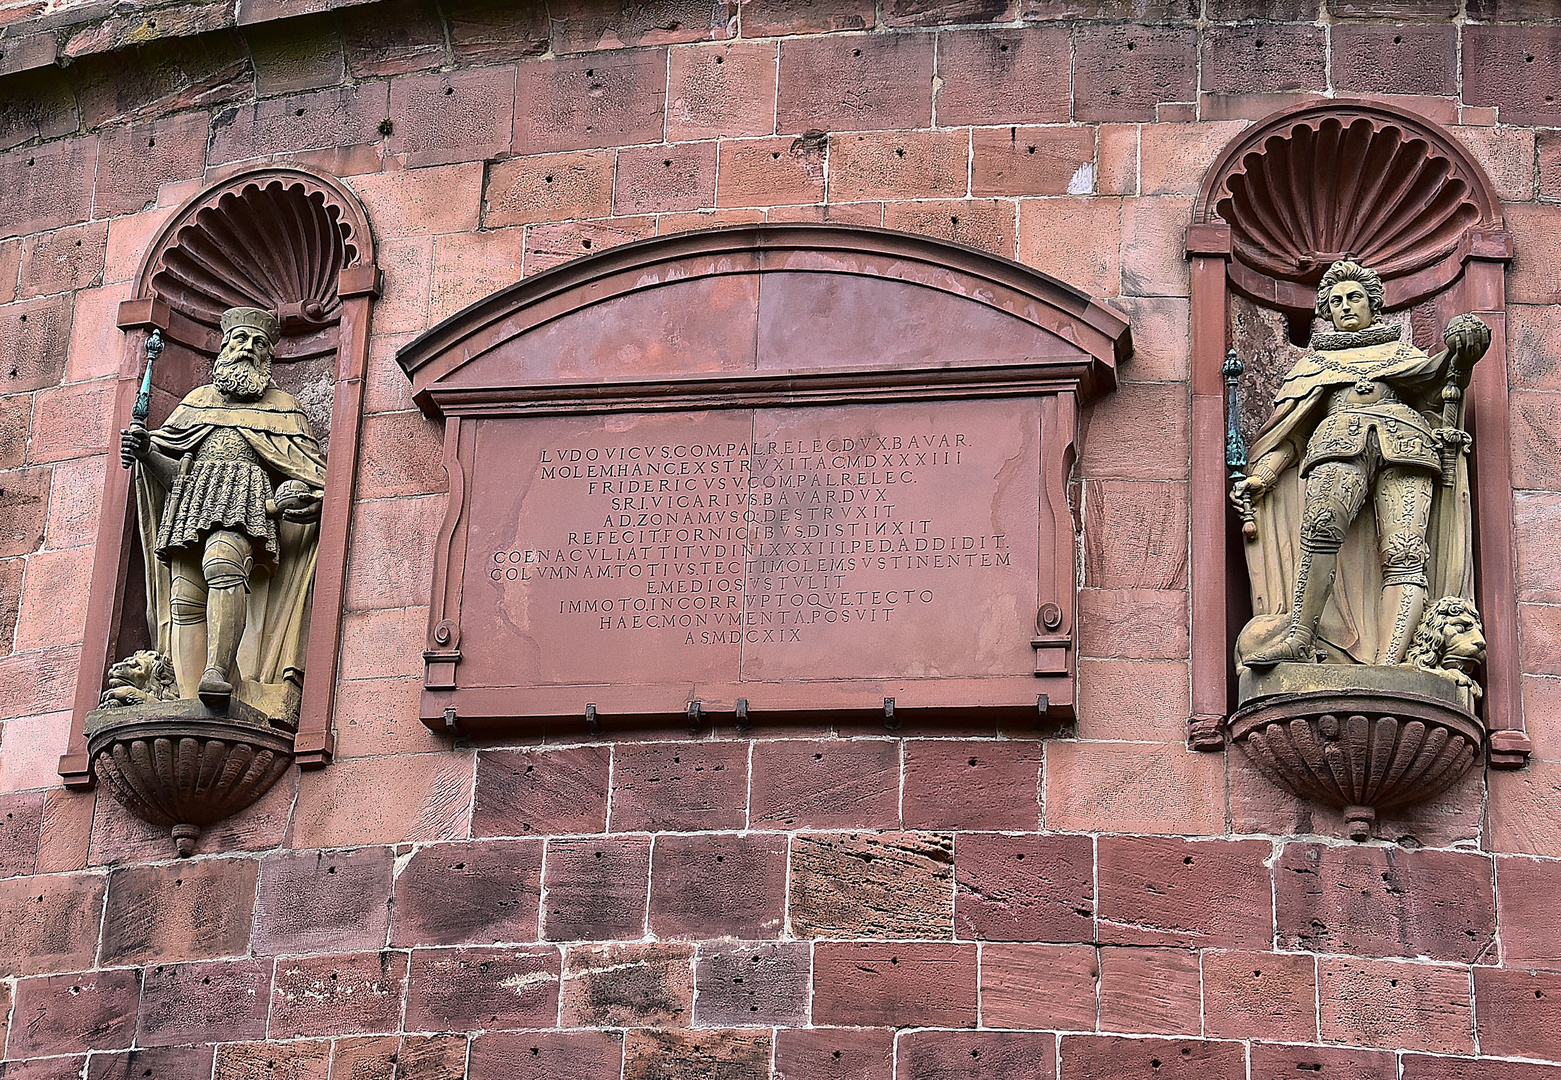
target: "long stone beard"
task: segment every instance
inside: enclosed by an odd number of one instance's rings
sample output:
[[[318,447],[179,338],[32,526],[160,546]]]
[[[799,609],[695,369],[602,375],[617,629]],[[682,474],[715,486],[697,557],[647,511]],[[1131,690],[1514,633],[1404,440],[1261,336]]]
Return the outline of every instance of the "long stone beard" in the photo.
[[[267,361],[250,361],[241,357],[225,362],[220,362],[214,367],[213,382],[217,389],[227,397],[243,400],[255,400],[263,394],[269,384],[271,364]]]

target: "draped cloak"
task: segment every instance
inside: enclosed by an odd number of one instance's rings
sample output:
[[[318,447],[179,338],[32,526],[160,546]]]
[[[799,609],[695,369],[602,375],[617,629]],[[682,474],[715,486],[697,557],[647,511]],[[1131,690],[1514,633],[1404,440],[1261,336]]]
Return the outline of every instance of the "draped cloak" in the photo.
[[[1237,660],[1270,644],[1287,630],[1300,555],[1300,523],[1306,483],[1299,473],[1309,439],[1324,416],[1325,400],[1334,389],[1366,379],[1388,383],[1402,400],[1420,412],[1428,428],[1442,427],[1440,392],[1448,376],[1445,353],[1432,358],[1410,344],[1393,341],[1362,347],[1311,351],[1301,357],[1276,392],[1274,413],[1255,438],[1248,457],[1255,464],[1264,456],[1289,444],[1294,460],[1279,476],[1273,489],[1255,502],[1256,537],[1245,542],[1254,616],[1238,639]],[[1373,500],[1369,497],[1348,530],[1339,555],[1337,577],[1319,624],[1317,644],[1325,653],[1325,662],[1373,664],[1378,653],[1382,576]],[[1435,479],[1428,529],[1428,606],[1444,596],[1457,595],[1473,601],[1472,518],[1466,455],[1459,453],[1452,488]]]
[[[260,707],[274,707],[278,697],[263,690],[285,682],[301,686],[308,631],[307,620],[317,558],[318,524],[281,520],[277,524],[278,557],[274,561],[258,559],[251,579],[246,622],[237,660],[242,681],[236,696]],[[272,384],[255,402],[229,403],[213,385],[203,386],[188,394],[162,427],[150,435],[152,448],[177,462],[195,451],[217,429],[233,429],[243,437],[264,467],[281,479],[299,480],[317,491],[324,488],[325,460],[305,418],[292,397]],[[157,554],[157,539],[167,497],[165,490],[140,464],[135,469],[137,516],[146,578],[148,627],[157,650],[171,657],[171,571]]]

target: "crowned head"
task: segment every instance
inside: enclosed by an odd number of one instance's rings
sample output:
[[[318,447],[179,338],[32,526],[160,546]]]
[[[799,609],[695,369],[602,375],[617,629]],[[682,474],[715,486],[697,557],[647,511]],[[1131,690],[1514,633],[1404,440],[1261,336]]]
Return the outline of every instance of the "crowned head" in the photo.
[[[252,307],[237,307],[226,310],[221,319],[222,345],[214,367],[213,382],[226,397],[242,400],[253,400],[261,396],[269,385],[275,345],[280,335],[279,320],[272,312]]]

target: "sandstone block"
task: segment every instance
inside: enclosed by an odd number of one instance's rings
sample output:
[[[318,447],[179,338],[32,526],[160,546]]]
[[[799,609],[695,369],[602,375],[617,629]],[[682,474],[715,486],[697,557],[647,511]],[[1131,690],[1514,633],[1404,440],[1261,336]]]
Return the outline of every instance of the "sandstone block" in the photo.
[[[1043,756],[1041,745],[1031,742],[977,742],[919,739],[906,741],[901,811],[905,825],[916,828],[1034,830],[1039,822],[1039,778]]]
[[[910,1077],[933,1076],[950,1080],[974,1080],[999,1075],[1014,1080],[1051,1080],[1055,1075],[1055,1034],[1045,1032],[963,1031],[922,1030],[906,1033],[899,1041],[900,1075]]]
[[[162,965],[146,968],[135,1041],[138,1046],[177,1046],[185,1044],[264,1038],[273,966],[270,960],[242,959],[227,961]]]
[[[1438,25],[1395,25],[1340,23],[1332,33],[1330,65],[1333,85],[1350,93],[1454,95],[1456,91],[1456,71],[1449,61],[1456,49],[1456,28],[1450,22]]]
[[[1553,901],[1561,886],[1561,862],[1516,858],[1500,858],[1496,862],[1498,909],[1503,963],[1515,967],[1534,965],[1561,969],[1561,912]]]
[[[989,1028],[1053,1028],[1067,1030],[1093,1030],[1097,1025],[1097,995],[1100,971],[1095,947],[1083,945],[1001,944],[983,945],[980,984],[982,1026]]]
[[[1324,90],[1327,82],[1327,45],[1323,28],[1301,23],[1244,23],[1233,26],[1211,26],[1203,37],[1201,90],[1215,93],[1275,93]]]
[[[562,1075],[611,1076],[620,1074],[623,1066],[623,1032],[580,1030],[509,1033],[493,1032],[480,1034],[471,1041],[468,1080],[549,1080]]]
[[[760,740],[753,745],[749,824],[753,827],[810,828],[880,828],[898,825],[900,755],[898,742],[884,739],[844,740],[787,740]]]
[[[966,132],[956,131],[899,131],[843,134],[832,136],[830,150],[829,199],[836,202],[887,199],[960,198],[968,194],[969,137]]]
[[[556,749],[498,750],[478,752],[473,823],[473,835],[553,835],[603,832],[606,824],[610,749],[605,746],[585,746]]]
[[[1070,42],[1067,28],[1059,26],[944,31],[938,35],[938,68],[943,84],[937,95],[937,117],[940,125],[1036,124],[1067,123],[1070,111]],[[1049,192],[1033,191],[1015,194],[1044,194]]]
[[[392,0],[387,7],[349,6],[337,16],[349,75],[362,80],[439,68],[444,59],[445,47],[442,23],[437,7],[429,0]]]
[[[1100,1027],[1106,1030],[1171,1034],[1197,1034],[1201,1031],[1200,982],[1199,958],[1196,951],[1165,948],[1129,948],[1109,947],[1100,949]]]
[[[306,1035],[327,1036],[396,1031],[400,1024],[409,960],[405,952],[384,951],[306,957],[277,961],[272,991],[269,1034],[273,1038],[288,1038]]]
[[[512,66],[497,66],[402,78],[392,81],[388,114],[395,126],[387,149],[405,156],[408,166],[438,165],[504,156],[510,152],[514,121],[516,73]]]
[[[1159,102],[1193,100],[1197,65],[1197,34],[1191,29],[1128,25],[1107,26],[1085,25],[1076,32],[1074,42],[1073,119],[1084,121],[1153,121]]]
[[[1183,248],[1185,228],[1191,212],[1191,198],[1179,196],[1155,196],[1123,199],[1121,240],[1122,294],[1137,296],[1187,296],[1190,292],[1190,272]]]
[[[985,128],[972,132],[971,194],[975,196],[1019,196],[1091,194],[1094,190],[1096,129],[1089,126],[1060,126]]]
[[[214,115],[209,161],[214,164],[278,153],[370,143],[379,138],[377,127],[388,114],[388,83],[368,82],[355,85],[229,107]]]
[[[887,35],[803,38],[785,40],[780,48],[777,129],[778,133],[798,133],[810,130],[843,131],[917,128],[929,126],[932,118],[932,79],[934,67],[934,46],[931,34],[895,34]]]
[[[1226,1038],[1260,1038],[1304,1042],[1314,1039],[1317,1028],[1315,960],[1311,957],[1272,953],[1206,950],[1202,955],[1205,1033]]]
[[[466,834],[471,787],[471,758],[446,752],[439,754],[341,760],[328,769],[300,774],[297,808],[290,838],[293,847],[341,847],[447,839]],[[415,608],[399,629],[409,634],[416,628],[412,644],[419,649],[427,617]],[[353,641],[350,615],[344,635],[344,651]],[[406,642],[399,633],[392,640]],[[384,650],[366,655],[386,655]]]
[[[543,917],[543,938],[550,940],[603,940],[640,937],[645,931],[652,841],[647,837],[606,837],[580,840],[549,840],[545,884],[547,896]]]
[[[1508,280],[1508,296],[1518,303],[1561,303],[1561,250],[1550,241],[1561,218],[1561,207],[1548,204],[1516,204],[1504,211],[1504,217],[1522,254],[1514,258]]]
[[[561,955],[555,947],[534,948],[481,948],[419,949],[412,951],[408,979],[406,1027],[415,1030],[446,1031],[543,1027],[552,1027],[557,1018]]]
[[[34,235],[23,240],[19,295],[26,298],[87,288],[102,283],[108,226],[106,221],[97,221]]]
[[[719,1076],[724,1080],[766,1080],[771,1076],[772,1035],[768,1032],[708,1030],[684,1031],[633,1030],[626,1034],[623,1080],[660,1080],[667,1077]]]
[[[1182,660],[1083,660],[1078,663],[1081,675],[1078,709],[1078,733],[1085,738],[1175,742],[1184,739],[1190,710],[1187,666]],[[1154,595],[1143,589],[1135,593]],[[1168,633],[1175,634],[1175,623]]]
[[[543,844],[538,838],[513,840],[486,840],[430,845],[417,850],[396,878],[392,943],[400,945],[454,945],[537,940]]]
[[[521,279],[526,232],[523,228],[504,228],[482,232],[444,235],[436,238],[430,280],[430,298],[429,313],[432,319],[439,320]]]
[[[818,1028],[778,1028],[775,1033],[774,1076],[780,1080],[892,1080],[895,1038],[893,1031],[858,1028],[840,1029]]]
[[[550,8],[553,48],[557,54],[726,38],[736,35],[737,0],[721,0],[713,4],[703,4],[693,0],[672,0],[664,5],[649,7],[623,2],[602,4],[581,0],[563,0]]]
[[[47,533],[50,548],[60,549],[95,544],[101,497],[104,486],[106,457],[99,456],[58,463],[53,466],[50,487]]]
[[[716,190],[716,203],[721,206],[767,206],[816,203],[824,200],[825,166],[828,150],[827,136],[805,136],[755,139],[722,140],[719,145],[719,167]]]
[[[1188,606],[1186,593],[1180,590],[1124,589],[1091,589],[1079,592],[1079,653],[1081,658],[1185,659],[1189,651]],[[1138,671],[1135,666],[1105,670]],[[1081,682],[1081,690],[1090,686],[1091,682]]]
[[[45,532],[52,470],[44,468],[10,470],[0,473],[0,556],[9,558],[34,553],[42,544]]]
[[[767,42],[734,42],[726,43],[705,43],[670,49],[665,137],[672,142],[723,136],[766,136],[774,130],[777,45]]]
[[[669,943],[636,943],[570,947],[563,961],[560,1023],[566,1027],[687,1027],[692,1015],[694,982],[692,945]]]
[[[327,1039],[284,1043],[264,1042],[234,1042],[220,1045],[215,1059],[213,1077],[219,1080],[328,1080],[332,1045]]]
[[[364,202],[371,215],[378,236],[387,238],[471,231],[477,228],[482,199],[483,167],[478,161],[426,168],[412,168],[398,171],[352,177],[348,182]],[[380,331],[380,308],[376,307],[375,330]],[[386,287],[392,285],[387,274]]]
[[[1561,82],[1561,26],[1480,25],[1463,34],[1462,71],[1463,100],[1468,104],[1498,106],[1502,122],[1509,124],[1555,126],[1561,119],[1561,107],[1554,88]]]
[[[87,1080],[138,1080],[150,1076],[168,1080],[209,1080],[212,1074],[215,1046],[208,1045],[199,1047],[152,1047],[107,1054],[97,1053],[92,1055],[86,1072]]]
[[[716,145],[712,140],[694,143],[627,148],[619,149],[613,200],[613,213],[622,215],[643,214],[661,211],[687,211],[715,205],[716,167]]]
[[[1243,1080],[1246,1074],[1245,1052],[1242,1043],[1205,1040],[1137,1039],[1105,1036],[1065,1035],[1060,1038],[1060,1080]]]
[[[141,987],[140,973],[130,968],[18,980],[15,993],[17,1016],[26,1020],[15,1024],[9,1038],[8,1057],[25,1058],[127,1047],[134,1041],[137,1005]]]
[[[528,276],[548,270],[570,260],[583,257],[656,234],[658,217],[648,214],[636,217],[620,217],[598,222],[576,221],[530,225],[526,230],[525,271]],[[659,220],[666,221],[673,215],[663,215]]]
[[[700,945],[695,967],[697,994],[695,1022],[699,1027],[798,1026],[807,1024],[812,952],[806,942],[717,942]]]
[[[513,151],[521,155],[657,142],[663,139],[667,65],[666,49],[646,49],[521,62],[517,83]]]
[[[1476,967],[1474,971],[1475,1011],[1481,1054],[1561,1060],[1561,973],[1550,971],[1527,971]]]
[[[114,386],[110,379],[98,379],[41,390],[35,396],[33,420],[28,451],[30,463],[44,463],[107,453],[109,448]]]
[[[1439,1056],[1433,1057],[1404,1053],[1402,1077],[1406,1080],[1554,1080],[1561,1072],[1556,1066],[1536,1063],[1525,1063],[1500,1060],[1461,1058]]]
[[[56,296],[0,306],[0,333],[9,344],[10,363],[0,367],[0,394],[11,395],[54,386],[59,383],[65,367],[72,312],[70,297]],[[75,445],[75,439],[65,445]],[[49,456],[40,446],[39,451]],[[75,456],[67,452],[64,457]]]
[[[257,954],[269,956],[350,949],[376,949],[384,946],[389,923],[394,850],[386,846],[350,851],[308,851],[279,853],[266,857],[261,864],[259,894],[256,908],[254,948]]]
[[[697,938],[730,937],[751,940],[779,936],[784,922],[786,894],[787,837],[779,833],[707,834],[657,837],[652,855],[649,927],[660,938]]]
[[[1018,242],[1019,261],[1048,273],[1096,297],[1115,296],[1121,291],[1120,249],[1109,243],[1101,243],[1100,238],[1119,234],[1121,227],[1121,200],[1116,198],[1068,197],[1064,198],[1026,199],[1020,203]]]
[[[1142,127],[1140,137],[1141,193],[1145,195],[1192,195],[1198,192],[1205,174],[1215,158],[1247,125],[1239,121],[1197,123],[1161,123]],[[1135,377],[1147,377],[1138,373],[1135,366]]]
[[[454,56],[458,64],[465,64],[500,61],[544,54],[549,48],[549,21],[547,9],[539,7],[517,7],[492,0],[461,0],[443,8]]]
[[[1422,1050],[1440,1053],[1472,1053],[1473,1043],[1469,968],[1327,957],[1318,959],[1320,1029],[1323,1040],[1390,1049]]]
[[[443,523],[446,500],[437,496],[375,500],[359,503],[355,508],[348,558],[346,604],[349,609],[404,608],[428,605],[434,545],[414,540],[436,536]]]
[[[356,494],[359,499],[371,499],[402,495],[442,493],[446,490],[446,476],[443,464],[442,435],[440,428],[417,413],[394,413],[364,418],[362,439],[363,457]]]
[[[798,834],[792,845],[789,914],[793,933],[800,937],[950,937],[952,933],[953,893],[953,837],[949,834],[905,832]]]
[[[813,1021],[825,1025],[976,1027],[977,1018],[976,946],[934,942],[819,942],[814,950]]]
[[[165,963],[245,954],[249,948],[258,866],[254,859],[220,858],[168,865],[131,867],[113,872],[109,877],[107,906],[103,921],[101,961],[106,964]]]
[[[1216,945],[1235,948],[1267,949],[1273,941],[1273,924],[1270,873],[1265,864],[1273,849],[1264,841],[1187,841],[1182,839],[1110,836],[1099,839],[1098,858],[1100,941],[1118,944],[1201,946]]]
[[[43,814],[44,792],[34,791],[0,795],[0,878],[18,877],[32,874],[36,866],[40,840],[40,828]]]
[[[958,937],[1005,941],[1087,942],[1094,940],[1094,855],[1092,839],[1084,836],[1014,835],[975,832],[958,834],[955,841],[955,930]]]
[[[205,150],[210,119],[206,113],[197,112],[142,123],[106,128],[100,134],[101,154],[114,165],[96,177],[94,204],[96,215],[101,218],[136,213],[155,201],[160,184],[199,177],[205,164]]]
[[[1396,1057],[1392,1053],[1354,1049],[1277,1045],[1254,1042],[1251,1047],[1250,1080],[1293,1080],[1298,1071],[1324,1078],[1359,1080],[1397,1080],[1398,1070]]]
[[[97,135],[55,141],[0,153],[0,189],[8,192],[6,216],[0,223],[0,233],[9,236],[47,231],[87,220],[90,216],[99,145]]]
[[[1496,908],[1491,858],[1477,853],[1432,850],[1402,851],[1395,848],[1344,848],[1307,844],[1286,844],[1274,869],[1277,924],[1281,947],[1370,956],[1420,956],[1466,963],[1488,963],[1495,959]]]
[[[1083,486],[1085,527],[1084,564],[1086,585],[1103,588],[1185,589],[1187,581],[1187,488],[1183,483],[1103,481],[1087,480]]]
[[[1016,248],[1016,204],[1009,200],[925,200],[885,204],[884,227],[928,236],[983,249],[1005,258],[1012,258]]]
[[[619,744],[615,752],[610,825],[615,832],[642,829],[690,831],[744,826],[747,783],[747,745],[733,742]]]
[[[760,37],[873,29],[876,16],[875,5],[864,0],[740,0],[742,29],[745,36]]]
[[[1176,744],[1141,744],[1058,742],[1049,744],[1046,777],[1047,828],[1072,831],[1112,831],[1171,834],[1218,834],[1224,830],[1224,788],[1223,761],[1209,762],[1210,755],[1195,754]]]

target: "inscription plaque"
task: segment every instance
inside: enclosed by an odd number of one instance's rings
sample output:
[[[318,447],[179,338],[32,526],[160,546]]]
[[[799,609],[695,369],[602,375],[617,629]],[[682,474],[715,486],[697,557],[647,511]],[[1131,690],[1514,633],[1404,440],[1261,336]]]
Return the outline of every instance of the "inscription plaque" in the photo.
[[[582,261],[496,295],[402,351],[420,405],[445,419],[451,505],[437,554],[422,716],[433,727],[478,732],[536,723],[722,714],[763,718],[978,709],[1071,716],[1077,527],[1069,496],[1077,402],[1108,388],[1127,333],[1121,318],[1029,270],[923,240],[855,230],[765,227],[668,238]],[[781,288],[768,289],[754,244],[794,241]],[[915,301],[919,337],[901,342],[892,330],[895,313]],[[807,340],[798,324],[854,327],[847,340]],[[819,246],[852,257],[806,273],[796,263],[820,258]],[[657,312],[676,313],[676,332],[656,340]],[[907,257],[906,245],[939,250],[940,262]]]

